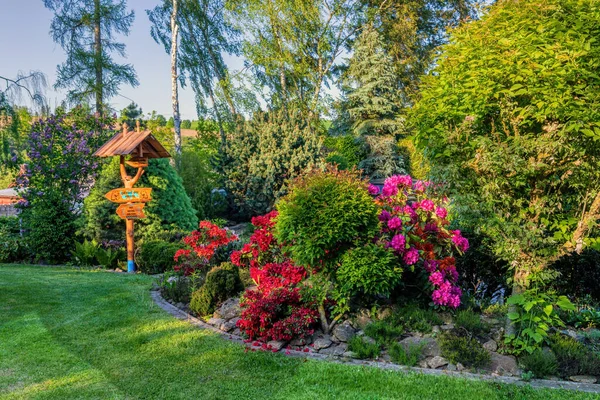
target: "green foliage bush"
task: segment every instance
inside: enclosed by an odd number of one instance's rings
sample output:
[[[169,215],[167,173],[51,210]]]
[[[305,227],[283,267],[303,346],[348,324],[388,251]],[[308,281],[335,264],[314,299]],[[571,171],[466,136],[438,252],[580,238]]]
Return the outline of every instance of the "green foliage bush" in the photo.
[[[83,240],[85,241],[81,243],[75,241],[75,249],[71,250],[71,254],[76,265],[83,267],[90,267],[96,265],[96,261],[98,251],[100,248],[99,244],[95,241]]]
[[[365,327],[364,331],[366,335],[376,340],[378,344],[382,346],[392,343],[405,332],[404,326],[397,326],[393,325],[386,321],[380,320],[371,323]]]
[[[278,202],[277,207],[279,213],[276,223],[275,235],[279,243],[286,243],[292,258],[298,265],[315,266],[322,260],[331,261],[342,255],[344,251],[358,243],[362,243],[375,235],[378,227],[377,208],[367,190],[367,183],[359,178],[355,171],[340,171],[329,169],[324,171],[315,169],[294,180],[289,194]]]
[[[526,354],[519,358],[519,362],[524,370],[532,372],[536,378],[543,378],[557,375],[558,367],[557,359],[553,352],[539,349],[530,354]]]
[[[252,120],[245,122],[239,120],[234,131],[230,136],[223,154],[221,165],[227,191],[231,197],[241,216],[247,217],[264,214],[272,209],[276,200],[287,193],[286,181],[296,177],[308,167],[317,163],[320,158],[321,140],[313,125],[313,118],[290,104],[286,110],[282,109],[266,113],[260,112],[254,113]]]
[[[490,353],[475,339],[467,336],[459,336],[452,333],[446,333],[440,337],[439,343],[442,351],[442,356],[444,357],[454,364],[460,363],[466,366],[473,367],[483,367],[489,363],[491,359]]]
[[[362,159],[366,157],[367,153],[363,143],[353,135],[343,135],[341,136],[327,136],[324,140],[323,144],[326,150],[330,150],[331,154],[336,154],[341,156],[346,160],[348,168],[356,167]]]
[[[198,219],[180,178],[167,159],[151,159],[145,172],[136,187],[152,187],[152,200],[146,204],[144,211],[146,218],[137,221],[135,226],[136,240],[144,238],[153,238],[165,231],[181,231],[188,232],[198,227]],[[119,161],[117,156],[103,168],[97,180],[88,197],[84,200],[83,217],[79,222],[81,227],[80,232],[86,237],[100,242],[108,240],[122,240],[125,236],[125,224],[116,213],[117,204],[108,201],[104,196],[108,191],[122,186],[119,170]]]
[[[423,345],[418,345],[410,344],[407,349],[399,343],[396,342],[391,345],[388,351],[391,358],[393,362],[401,365],[412,366],[416,366],[421,357]]]
[[[199,289],[193,292],[190,304],[190,309],[198,315],[205,316],[213,313],[218,305],[228,299],[237,295],[244,290],[244,286],[240,278],[238,267],[234,266],[230,263],[224,263],[219,266],[215,267],[206,275],[206,279],[204,285]]]
[[[337,271],[337,279],[339,282],[339,290],[347,296],[352,297],[356,295],[363,295],[372,296],[376,295],[389,296],[400,281],[402,270],[392,250],[386,248],[379,244],[370,243],[360,247],[353,248],[344,253],[341,259],[341,265]]]
[[[24,238],[21,235],[19,223],[19,219],[16,217],[0,217],[0,263],[8,263],[22,261],[28,257],[28,252]]]
[[[373,359],[378,357],[381,351],[378,344],[367,341],[359,336],[353,336],[348,342],[348,349],[353,352],[358,359]]]
[[[473,335],[478,335],[487,331],[488,329],[487,325],[482,321],[480,315],[476,313],[471,310],[462,310],[457,312],[453,319],[454,324],[456,328],[461,328],[465,330],[469,333]]]
[[[166,299],[176,302],[188,303],[190,300],[190,294],[193,288],[191,279],[171,271],[167,271],[159,280],[159,285],[162,296]]]
[[[347,159],[342,155],[338,153],[330,153],[327,157],[325,161],[330,164],[334,164],[340,170],[345,170],[349,169],[349,163]]]
[[[577,375],[600,375],[600,354],[592,352],[581,343],[570,337],[559,334],[555,334],[550,337],[550,347],[556,356],[558,362],[559,372],[561,376],[566,377]]]
[[[174,255],[181,247],[181,243],[174,243],[158,240],[150,240],[148,241],[143,241],[138,247],[136,257],[136,263],[141,271],[148,274],[155,274],[162,273],[172,268],[175,263],[174,260]]]
[[[435,311],[421,308],[415,305],[408,305],[406,306],[400,307],[391,315],[384,320],[386,322],[394,326],[403,327],[405,331],[413,332],[430,333],[432,329],[433,325],[441,325],[443,321]]]

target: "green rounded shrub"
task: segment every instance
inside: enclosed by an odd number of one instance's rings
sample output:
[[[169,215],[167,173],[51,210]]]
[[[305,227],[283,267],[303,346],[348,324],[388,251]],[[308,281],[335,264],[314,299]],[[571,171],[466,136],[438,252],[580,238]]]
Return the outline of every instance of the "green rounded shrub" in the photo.
[[[442,356],[444,357],[454,364],[460,363],[466,366],[479,367],[483,367],[489,363],[491,359],[490,353],[476,340],[472,338],[463,336],[459,336],[449,333],[442,336],[439,341],[442,352]]]
[[[195,313],[201,316],[212,314],[218,305],[228,299],[237,295],[244,290],[244,286],[240,278],[239,271],[237,267],[227,262],[213,268],[207,275],[204,285],[199,289],[193,292],[190,304],[190,309]]]
[[[28,256],[28,251],[23,237],[21,237],[20,232],[19,220],[15,217],[2,217],[0,220],[0,263],[10,263],[25,260]]]
[[[138,249],[136,260],[138,266],[141,271],[148,274],[156,274],[164,272],[171,268],[174,264],[174,255],[181,247],[181,243],[173,243],[159,240],[143,241]]]
[[[542,378],[556,375],[558,370],[558,364],[557,359],[553,352],[539,349],[530,354],[526,354],[518,359],[524,370],[529,371],[537,378]]]
[[[357,171],[339,171],[333,167],[323,171],[316,169],[308,172],[295,180],[291,186],[290,193],[277,204],[278,215],[276,224],[275,235],[279,243],[286,243],[292,258],[299,265],[317,266],[322,260],[334,260],[346,250],[373,237],[378,227],[377,208],[367,190],[368,182],[360,179]]]

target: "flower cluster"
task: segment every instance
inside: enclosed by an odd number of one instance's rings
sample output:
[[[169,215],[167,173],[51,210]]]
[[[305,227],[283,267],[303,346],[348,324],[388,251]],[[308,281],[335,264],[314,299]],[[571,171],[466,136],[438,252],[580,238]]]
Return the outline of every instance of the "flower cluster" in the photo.
[[[318,313],[315,305],[303,299],[300,286],[308,274],[305,269],[296,265],[281,251],[281,247],[273,236],[272,230],[278,213],[274,211],[263,216],[253,218],[252,222],[256,229],[251,237],[250,242],[243,247],[241,251],[234,251],[231,256],[232,263],[240,267],[249,267],[251,277],[258,287],[247,290],[241,303],[242,313],[237,325],[251,340],[267,341],[272,340],[287,340],[312,334],[314,325],[318,319]]]
[[[174,269],[177,272],[183,272],[186,276],[191,274],[197,270],[206,270],[212,265],[211,262],[216,252],[220,249],[237,240],[237,236],[226,230],[208,221],[201,221],[199,225],[199,229],[194,231],[189,235],[183,238],[183,242],[190,248],[179,249],[175,254],[174,257],[175,264]]]
[[[467,250],[469,246],[467,239],[461,236],[460,230],[449,230],[448,212],[444,206],[448,200],[435,194],[435,187],[431,182],[415,181],[408,175],[397,175],[386,179],[382,191],[376,201],[381,207],[379,218],[383,226],[379,239],[399,257],[406,266],[420,266],[430,275],[428,280],[432,287],[432,300],[436,305],[456,308],[460,305],[461,289],[457,286],[458,276],[455,265],[454,252],[461,254]]]

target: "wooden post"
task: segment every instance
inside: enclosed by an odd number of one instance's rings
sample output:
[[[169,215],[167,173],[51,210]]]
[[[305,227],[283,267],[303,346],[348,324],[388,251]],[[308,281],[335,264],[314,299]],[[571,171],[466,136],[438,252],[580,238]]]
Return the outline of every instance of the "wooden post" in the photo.
[[[134,222],[130,219],[126,219],[126,234],[127,256],[127,269],[128,273],[135,273],[134,250]]]

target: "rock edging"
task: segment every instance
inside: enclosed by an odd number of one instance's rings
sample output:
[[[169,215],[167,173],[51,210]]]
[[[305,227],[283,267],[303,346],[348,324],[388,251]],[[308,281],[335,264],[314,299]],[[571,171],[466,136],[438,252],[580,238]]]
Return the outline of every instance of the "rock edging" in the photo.
[[[352,359],[334,354],[325,354],[281,348],[273,351],[293,357],[309,358],[316,360],[326,360],[342,364],[366,366],[409,373],[418,373],[430,375],[442,375],[471,380],[489,381],[524,386],[529,385],[535,388],[561,389],[600,394],[600,385],[594,384],[538,379],[533,379],[527,382],[517,377],[478,374],[464,371],[441,370],[426,368],[412,367],[377,361],[369,361]],[[248,343],[241,336],[223,331],[199,319],[167,302],[161,295],[159,290],[153,289],[150,293],[151,297],[155,304],[177,319],[188,322],[201,329],[208,330],[219,335],[224,339],[241,344],[252,349],[261,349],[261,346],[256,346],[252,342]]]

